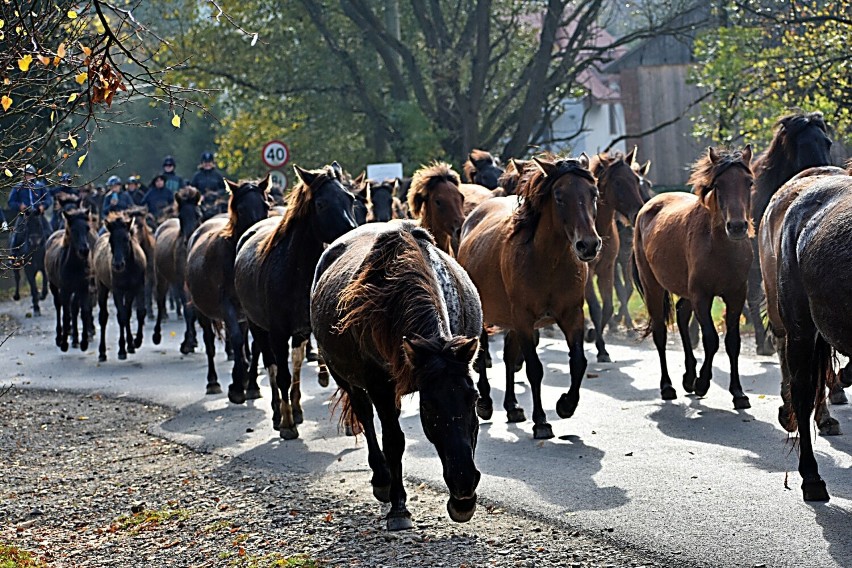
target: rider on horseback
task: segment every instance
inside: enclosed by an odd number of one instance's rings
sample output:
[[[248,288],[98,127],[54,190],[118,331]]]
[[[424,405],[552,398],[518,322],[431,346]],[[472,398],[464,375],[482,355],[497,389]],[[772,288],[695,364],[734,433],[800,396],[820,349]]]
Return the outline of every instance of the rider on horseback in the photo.
[[[33,165],[28,164],[24,169],[24,180],[13,188],[10,194],[8,205],[10,210],[19,213],[16,217],[12,234],[10,238],[10,247],[14,254],[22,246],[27,224],[26,220],[29,215],[39,215],[43,235],[45,239],[50,235],[51,229],[47,220],[44,216],[44,211],[50,207],[52,199],[47,188],[43,182],[36,180],[37,172]]]

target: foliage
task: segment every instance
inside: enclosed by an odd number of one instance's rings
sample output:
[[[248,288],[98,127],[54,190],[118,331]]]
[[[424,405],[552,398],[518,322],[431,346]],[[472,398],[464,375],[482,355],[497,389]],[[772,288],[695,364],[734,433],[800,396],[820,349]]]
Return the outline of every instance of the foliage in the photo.
[[[4,543],[0,543],[0,568],[40,568],[48,566],[32,553],[21,549],[13,545],[9,545]]]
[[[191,515],[189,511],[185,509],[176,509],[165,508],[156,510],[146,509],[140,512],[129,515],[123,515],[114,520],[109,529],[111,532],[128,531],[129,534],[136,534],[144,530],[149,530],[155,528],[164,523],[171,521],[182,521],[188,519]]]
[[[736,143],[743,139],[764,144],[770,141],[775,120],[792,108],[822,111],[839,134],[849,139],[852,123],[852,63],[849,58],[848,47],[852,42],[852,22],[849,1],[833,2],[794,2],[790,0],[728,2],[722,20],[725,24],[706,33],[695,43],[695,54],[699,65],[694,69],[692,81],[712,92],[695,124],[696,134],[724,143]]]

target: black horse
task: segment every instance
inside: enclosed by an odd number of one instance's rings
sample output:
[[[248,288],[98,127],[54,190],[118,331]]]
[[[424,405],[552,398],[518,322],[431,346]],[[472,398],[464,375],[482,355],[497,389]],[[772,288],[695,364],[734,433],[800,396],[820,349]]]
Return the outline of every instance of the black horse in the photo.
[[[817,112],[807,113],[799,112],[781,118],[777,123],[778,127],[768,150],[754,160],[753,169],[755,176],[753,193],[751,218],[754,228],[758,230],[765,211],[772,197],[782,185],[799,172],[811,167],[831,165],[830,149],[832,142],[828,134],[828,128],[821,113]],[[753,239],[754,258],[749,275],[747,303],[750,321],[754,324],[757,354],[772,355],[774,351],[771,343],[767,343],[767,335],[760,312],[765,298],[761,285],[762,279],[759,260],[757,239]]]
[[[296,167],[295,171],[300,181],[291,193],[286,214],[280,221],[270,219],[254,225],[238,243],[234,271],[234,284],[237,297],[248,320],[253,338],[264,357],[272,390],[273,425],[284,439],[298,438],[297,426],[303,420],[299,383],[293,379],[288,368],[288,344],[293,337],[302,340],[294,348],[294,366],[301,365],[303,354],[302,345],[311,332],[309,307],[311,281],[315,267],[326,245],[356,226],[353,214],[353,195],[344,188],[340,166],[336,162],[320,170],[309,171]]]
[[[471,362],[476,354],[483,320],[478,293],[465,271],[451,258],[437,248],[428,231],[407,223],[366,225],[337,240],[321,257],[315,274],[311,303],[311,323],[330,371],[341,390],[344,417],[353,412],[362,425],[367,439],[369,465],[373,471],[372,486],[376,499],[392,504],[386,521],[389,531],[413,527],[403,485],[402,462],[405,440],[399,422],[401,397],[417,390],[420,394],[420,418],[425,434],[438,451],[450,496],[447,506],[451,518],[458,522],[468,521],[474,513],[480,473],[473,462],[479,424],[474,407],[478,397],[471,375]],[[379,446],[373,420],[373,406],[382,424],[383,448]]]
[[[503,175],[504,171],[497,159],[488,152],[480,149],[475,149],[470,152],[469,157],[463,166],[463,171],[466,182],[480,185],[492,190],[496,189],[500,186],[499,179]]]
[[[31,292],[34,317],[40,315],[39,301],[46,299],[48,288],[48,280],[45,274],[45,246],[49,233],[43,214],[34,209],[20,214],[23,218],[18,229],[19,233],[16,238],[17,245],[12,247],[11,254],[14,258],[13,265],[13,271],[15,283],[15,290],[13,297],[16,301],[20,299],[20,271],[23,270]],[[42,289],[40,293],[36,282],[38,273],[42,273]]]
[[[72,337],[72,347],[79,347],[83,351],[88,349],[89,336],[93,329],[92,310],[90,294],[90,287],[92,275],[90,253],[95,241],[96,236],[90,225],[90,215],[87,209],[71,209],[58,212],[64,219],[62,225],[64,229],[54,232],[46,243],[45,263],[46,275],[53,298],[56,312],[56,345],[64,352],[69,349],[68,336]],[[77,317],[80,316],[82,325],[82,335],[78,335]]]

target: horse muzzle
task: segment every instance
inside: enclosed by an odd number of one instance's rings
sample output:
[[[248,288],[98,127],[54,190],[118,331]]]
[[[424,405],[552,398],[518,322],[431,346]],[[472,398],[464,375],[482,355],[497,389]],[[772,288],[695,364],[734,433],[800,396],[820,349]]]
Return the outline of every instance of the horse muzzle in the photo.
[[[114,272],[122,272],[124,271],[126,267],[126,263],[123,261],[115,263],[117,262],[112,263],[112,268]]]
[[[748,221],[728,221],[725,227],[727,236],[732,240],[740,240],[745,239],[748,235]]]
[[[577,240],[574,244],[574,249],[577,256],[582,262],[590,262],[595,259],[602,245],[602,240],[598,237],[587,237]]]

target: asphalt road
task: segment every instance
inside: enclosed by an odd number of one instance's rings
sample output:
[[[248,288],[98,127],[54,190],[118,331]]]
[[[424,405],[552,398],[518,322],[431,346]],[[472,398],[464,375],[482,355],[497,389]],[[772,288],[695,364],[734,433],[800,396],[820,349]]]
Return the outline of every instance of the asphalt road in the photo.
[[[503,506],[614,537],[677,566],[749,567],[852,566],[852,413],[848,406],[831,408],[848,435],[815,440],[817,459],[832,498],[828,504],[805,504],[801,499],[796,450],[787,435],[776,423],[780,374],[775,358],[744,355],[740,361],[742,383],[753,404],[750,410],[734,411],[727,387],[727,356],[717,356],[712,387],[706,398],[686,397],[679,387],[683,355],[673,343],[668,363],[680,397],[664,403],[658,393],[659,364],[651,341],[611,340],[609,350],[615,363],[595,364],[593,348],[586,346],[590,363],[576,416],[563,421],[556,416],[554,404],[569,383],[567,350],[563,340],[543,339],[539,348],[545,367],[544,405],[556,437],[545,442],[532,439],[532,423],[507,424],[502,409],[503,366],[500,362],[499,340],[491,342],[495,365],[490,371],[496,410],[492,420],[481,425],[476,461],[483,474],[479,493]],[[202,450],[238,456],[260,466],[308,472],[342,472],[367,470],[365,442],[340,436],[328,403],[333,390],[319,388],[313,363],[303,373],[303,403],[306,418],[297,440],[283,441],[272,428],[267,381],[261,382],[265,398],[239,406],[229,404],[225,395],[204,396],[206,362],[202,353],[182,357],[177,350],[184,322],[168,320],[162,346],[151,345],[149,323],[143,348],[126,361],[116,361],[117,339],[113,322],[108,330],[109,362],[97,364],[97,351],[61,353],[53,344],[53,305],[43,307],[43,318],[26,318],[24,304],[2,304],[0,311],[13,314],[23,326],[0,347],[3,362],[0,383],[27,387],[93,391],[166,405],[180,410],[176,417],[161,426],[163,435]],[[402,420],[408,443],[403,467],[410,483],[424,481],[442,489],[439,459],[421,433],[415,396],[404,402]],[[531,416],[530,393],[523,374],[516,377],[520,402]],[[217,357],[220,381],[225,388],[231,371],[220,345]],[[419,503],[409,503],[416,518]],[[745,351],[753,350],[747,338]]]

